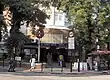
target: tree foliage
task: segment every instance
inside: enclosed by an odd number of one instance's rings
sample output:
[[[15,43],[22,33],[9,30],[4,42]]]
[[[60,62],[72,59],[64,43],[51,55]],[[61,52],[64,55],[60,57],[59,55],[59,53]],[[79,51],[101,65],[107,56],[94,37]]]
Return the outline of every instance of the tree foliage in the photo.
[[[53,4],[51,1],[52,0],[0,0],[0,1],[4,6],[5,7],[9,6],[7,7],[9,7],[11,12],[12,12],[12,17],[13,15],[12,20],[12,24],[10,25],[11,27],[10,31],[10,35],[7,41],[7,44],[8,48],[15,48],[15,47],[19,45],[20,48],[20,45],[19,44],[24,41],[27,41],[27,39],[25,35],[21,33],[19,29],[20,29],[21,25],[21,22],[26,21],[26,22],[28,26],[29,22],[33,22],[33,26],[31,27],[35,27],[36,25],[40,27],[44,27],[44,25],[42,24],[46,23],[46,18],[49,18],[47,14],[38,8],[41,7],[49,8],[50,4],[52,3],[53,5],[54,1],[53,0]],[[9,49],[11,50],[13,49]]]
[[[59,6],[59,10],[60,9],[66,12],[68,17],[69,21],[71,21],[73,25],[73,27],[72,27],[75,33],[75,37],[78,38],[82,39],[80,40],[82,45],[86,47],[86,49],[90,51],[94,48],[95,48],[95,41],[97,37],[100,41],[100,45],[101,44],[104,42],[106,34],[107,36],[108,34],[108,32],[106,31],[110,26],[106,25],[109,23],[110,23],[110,1],[108,0],[109,1],[101,0],[60,0]]]

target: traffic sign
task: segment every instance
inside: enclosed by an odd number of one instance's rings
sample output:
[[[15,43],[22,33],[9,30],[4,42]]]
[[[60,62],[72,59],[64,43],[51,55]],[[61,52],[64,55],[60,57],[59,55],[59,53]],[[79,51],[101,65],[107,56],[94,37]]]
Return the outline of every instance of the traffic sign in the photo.
[[[40,28],[39,28],[36,33],[37,38],[42,38],[44,35],[44,30]]]
[[[70,37],[69,39],[68,37],[68,49],[75,49],[75,42],[74,37]]]
[[[69,37],[73,37],[74,35],[73,31],[70,31],[69,33]]]
[[[20,61],[21,61],[21,57],[17,57],[19,56],[15,57],[15,60]]]

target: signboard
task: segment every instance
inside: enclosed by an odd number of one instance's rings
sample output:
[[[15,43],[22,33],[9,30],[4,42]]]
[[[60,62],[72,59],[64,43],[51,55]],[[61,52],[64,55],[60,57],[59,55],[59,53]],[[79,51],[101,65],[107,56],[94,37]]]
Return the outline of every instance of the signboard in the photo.
[[[15,60],[20,61],[21,61],[21,57],[15,57]]]
[[[74,37],[70,37],[69,39],[68,37],[68,49],[75,49],[75,46]]]

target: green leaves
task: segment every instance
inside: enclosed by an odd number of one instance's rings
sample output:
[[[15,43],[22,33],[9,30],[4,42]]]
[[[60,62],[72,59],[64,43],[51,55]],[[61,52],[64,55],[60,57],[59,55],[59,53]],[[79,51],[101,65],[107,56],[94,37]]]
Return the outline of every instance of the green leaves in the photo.
[[[80,37],[81,39],[81,40],[85,41],[82,43],[83,45],[84,46],[88,45],[91,46],[89,45],[94,46],[95,44],[95,39],[98,37],[101,42],[103,43],[104,40],[106,35],[108,35],[105,30],[109,27],[107,24],[110,23],[110,3],[109,1],[101,2],[101,0],[60,0],[60,4],[59,9],[60,9],[64,10],[67,14],[69,19],[73,24],[74,28],[77,29],[77,32],[75,31],[76,32],[75,35],[76,33],[75,37]],[[80,34],[84,33],[83,34],[83,35]],[[91,43],[93,44],[90,44]]]
[[[8,6],[9,6],[10,10],[11,11],[13,15],[11,28],[10,32],[10,36],[7,41],[6,44],[7,42],[7,46],[9,50],[10,48],[10,51],[14,51],[11,49],[17,48],[21,49],[21,44],[22,44],[28,40],[26,36],[19,31],[19,30],[21,26],[21,24],[19,24],[23,21],[26,21],[27,23],[32,22],[33,24],[32,28],[33,27],[35,27],[35,25],[38,25],[39,27],[43,25],[42,24],[46,23],[46,18],[48,18],[48,15],[38,8],[45,7],[49,7],[51,2],[50,0],[0,0],[1,3],[2,1],[2,5],[3,3],[5,7]],[[53,3],[55,3],[54,1]]]
[[[39,9],[39,6],[43,7],[41,6],[45,7],[49,7],[49,3],[51,3],[49,1],[37,0],[3,0],[3,2],[5,6],[9,6],[11,11],[12,11],[13,15],[17,15],[12,18],[18,17],[16,18],[19,18],[22,22],[23,20],[28,21],[26,20],[30,21],[28,20],[33,21],[34,19],[34,21],[42,23],[46,23],[45,19],[49,17],[45,14],[47,13],[45,13]]]

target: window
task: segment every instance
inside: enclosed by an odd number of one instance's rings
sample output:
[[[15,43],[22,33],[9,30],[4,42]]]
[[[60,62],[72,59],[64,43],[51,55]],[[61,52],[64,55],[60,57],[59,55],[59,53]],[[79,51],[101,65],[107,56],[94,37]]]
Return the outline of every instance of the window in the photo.
[[[59,20],[62,20],[62,16],[63,15],[59,14]]]
[[[61,21],[62,19],[62,14],[56,13],[55,16],[55,20]]]
[[[55,14],[55,20],[58,20],[58,14]]]

